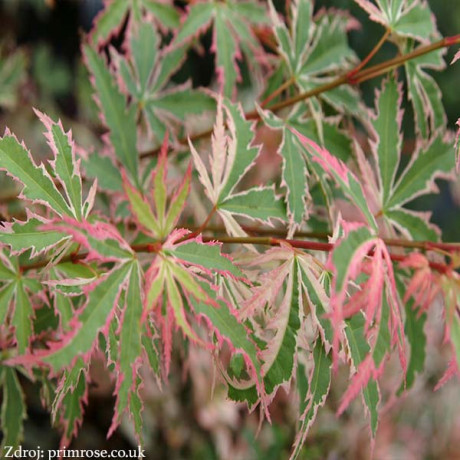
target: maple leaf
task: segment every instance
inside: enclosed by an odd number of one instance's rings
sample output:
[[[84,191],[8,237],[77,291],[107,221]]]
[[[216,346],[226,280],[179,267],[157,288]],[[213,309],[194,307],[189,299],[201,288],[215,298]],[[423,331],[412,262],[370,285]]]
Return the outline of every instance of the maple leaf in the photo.
[[[0,169],[4,169],[21,185],[22,190],[19,196],[34,203],[44,205],[52,214],[65,218],[81,221],[88,216],[93,206],[97,182],[93,184],[84,202],[82,195],[82,181],[80,171],[80,163],[76,158],[75,147],[70,130],[66,134],[61,122],[55,122],[46,115],[36,111],[37,115],[46,128],[45,136],[53,153],[53,159],[47,163],[51,169],[51,175],[46,169],[44,165],[37,166],[24,144],[20,142],[6,130],[5,136],[0,139]],[[67,248],[69,238],[61,233],[51,230],[45,231],[43,226],[52,220],[47,215],[42,216],[28,209],[26,211],[27,220],[23,222],[14,219],[12,223],[5,223],[0,232],[0,243],[9,246],[13,254],[19,254],[31,248],[31,257],[54,250],[55,255]]]
[[[234,95],[236,83],[241,79],[237,61],[241,59],[241,50],[246,57],[248,64],[252,66],[259,60],[259,56],[263,56],[264,52],[251,27],[267,23],[265,6],[257,0],[251,0],[237,1],[233,0],[226,2],[216,2],[198,1],[189,7],[186,18],[174,39],[174,44],[179,45],[186,41],[190,41],[208,29],[213,24],[213,39],[212,50],[216,55],[216,68],[221,91],[225,96],[230,98]]]
[[[337,367],[339,346],[340,342],[347,343],[355,370],[353,377],[338,409],[338,414],[342,413],[357,394],[362,390],[365,402],[371,416],[371,429],[374,437],[377,426],[377,408],[379,400],[377,381],[383,370],[384,363],[393,346],[397,347],[402,368],[405,374],[407,369],[405,352],[404,333],[401,310],[392,263],[389,253],[383,241],[377,237],[373,236],[369,229],[361,225],[344,224],[344,235],[338,242],[331,255],[329,263],[334,274],[331,297],[331,319],[334,332],[333,343],[333,362]],[[358,276],[364,275],[364,281],[357,282]],[[354,281],[355,288],[350,288],[350,281]]]
[[[355,0],[369,15],[371,20],[377,22],[391,30],[393,34],[404,37],[410,37],[415,38],[420,41],[426,41],[431,37],[437,34],[434,18],[426,1],[414,0],[396,0],[392,1],[382,0],[375,0],[375,3],[369,0]]]
[[[243,216],[253,220],[270,223],[272,219],[285,220],[286,213],[283,203],[276,195],[273,187],[255,187],[238,193],[234,190],[253,165],[260,151],[259,147],[252,146],[254,135],[252,128],[253,124],[245,119],[240,108],[229,101],[219,98],[218,103],[216,121],[214,128],[212,140],[212,151],[210,157],[210,174],[193,144],[189,142],[194,163],[206,193],[214,208],[222,219],[229,233],[235,236],[241,236],[246,234],[234,217],[236,215]],[[226,122],[230,135],[226,134],[224,118],[226,114]]]
[[[129,202],[132,213],[139,226],[143,231],[157,240],[161,240],[171,234],[179,219],[184,206],[189,191],[191,172],[191,167],[188,168],[181,185],[171,197],[168,204],[168,193],[166,185],[166,180],[168,171],[167,162],[168,138],[165,137],[162,148],[159,155],[157,166],[152,172],[151,176],[153,209],[146,197],[132,186],[127,178],[126,174],[123,174],[123,186]]]
[[[401,101],[401,88],[394,79],[389,79],[383,83],[382,91],[377,93],[377,101],[378,113],[373,118],[372,124],[374,140],[371,145],[376,163],[379,183],[379,199],[380,213],[386,221],[395,227],[404,234],[414,239],[437,240],[437,234],[434,228],[428,223],[425,214],[407,210],[403,206],[414,199],[427,193],[437,191],[434,180],[439,177],[450,178],[454,165],[454,155],[452,144],[442,137],[441,132],[437,134],[428,145],[419,145],[406,168],[397,176],[398,167],[401,161],[401,153],[402,137],[401,132],[402,112],[400,107]]]
[[[351,142],[339,129],[336,120],[323,119],[320,132],[315,121],[306,119],[304,111],[298,109],[291,112],[288,117],[282,119],[267,110],[263,110],[259,108],[259,112],[265,124],[272,129],[281,131],[282,139],[277,152],[283,159],[282,166],[282,180],[281,185],[286,188],[286,200],[289,222],[289,235],[293,234],[311,214],[312,201],[310,192],[310,188],[314,188],[314,177],[318,180],[322,191],[328,204],[332,204],[333,196],[328,183],[322,179],[322,172],[309,153],[301,139],[295,134],[297,132],[329,150],[334,151],[335,155],[345,161],[351,154]],[[322,136],[325,141],[320,141]]]
[[[327,83],[336,76],[339,69],[342,73],[345,68],[350,68],[357,63],[357,55],[347,44],[347,33],[351,19],[346,13],[335,10],[328,11],[323,10],[314,17],[313,12],[313,3],[307,0],[298,0],[291,2],[291,23],[289,27],[280,19],[270,0],[271,18],[279,51],[284,61],[268,80],[267,85],[270,90],[264,94],[269,97],[270,92],[276,89],[276,82],[293,81],[301,92],[308,91]],[[358,103],[359,99],[356,90],[349,85],[324,92],[316,98],[310,99],[307,104],[317,123],[321,125],[321,120],[324,116],[320,101],[325,102],[341,113],[345,112],[363,116],[363,107]]]
[[[215,109],[214,99],[205,93],[190,88],[190,84],[186,83],[176,86],[171,86],[169,82],[173,74],[178,71],[186,57],[186,50],[184,46],[160,48],[160,39],[155,29],[150,22],[142,22],[130,21],[126,53],[125,57],[113,53],[118,71],[129,95],[132,99],[132,105],[137,107],[142,113],[152,134],[157,141],[163,140],[167,131],[173,134],[175,125],[182,124],[187,117]]]

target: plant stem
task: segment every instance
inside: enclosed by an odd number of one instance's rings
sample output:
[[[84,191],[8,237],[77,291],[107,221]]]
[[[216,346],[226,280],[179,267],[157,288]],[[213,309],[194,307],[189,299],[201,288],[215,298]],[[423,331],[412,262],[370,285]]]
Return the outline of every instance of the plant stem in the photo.
[[[260,105],[263,108],[270,102],[283,92],[285,90],[291,86],[295,81],[296,80],[294,76],[293,76],[287,80],[263,101]]]
[[[212,236],[202,236],[203,242],[217,241],[222,243],[231,244],[256,244],[268,246],[278,246],[284,243],[289,245],[295,248],[314,251],[331,252],[335,247],[334,243],[305,240],[278,238],[271,236],[250,236],[246,237]],[[434,243],[425,241],[419,242],[393,239],[391,240],[384,240],[387,245],[391,246],[416,249],[441,249],[449,251],[460,251],[460,244],[454,243]],[[139,253],[145,252],[150,253],[156,253],[160,251],[162,247],[162,242],[158,241],[151,241],[153,242],[131,245],[132,250]],[[42,268],[46,266],[50,261],[46,259],[31,264],[27,264],[20,267],[21,272]],[[71,254],[61,259],[59,263],[68,262],[72,262],[76,263],[84,258],[89,254],[86,252],[75,254]],[[451,266],[441,263],[429,261],[429,264],[432,269],[441,273],[446,273],[452,270]],[[398,254],[390,253],[391,260],[398,262],[404,261],[407,255],[403,254]]]
[[[385,32],[379,41],[364,59],[353,70],[349,72],[349,78],[357,74],[361,69],[367,65],[384,44],[391,33],[391,29],[387,27]]]
[[[214,205],[212,209],[205,220],[200,227],[199,226],[196,230],[180,239],[179,242],[182,242],[193,238],[201,234],[206,227],[217,210],[217,205]]]

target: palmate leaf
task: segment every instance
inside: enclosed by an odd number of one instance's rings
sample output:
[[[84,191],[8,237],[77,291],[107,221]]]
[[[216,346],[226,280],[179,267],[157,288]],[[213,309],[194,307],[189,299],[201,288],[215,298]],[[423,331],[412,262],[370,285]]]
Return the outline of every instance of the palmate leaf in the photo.
[[[166,184],[168,170],[167,165],[167,146],[168,140],[166,136],[161,150],[156,168],[153,170],[151,182],[152,188],[152,206],[145,196],[130,184],[125,175],[123,177],[123,186],[127,196],[133,215],[143,230],[155,238],[160,240],[166,238],[173,230],[178,221],[185,204],[186,199],[190,188],[191,167],[189,167],[180,185],[170,199],[168,199],[168,192]]]
[[[286,293],[279,307],[278,314],[269,326],[276,331],[273,340],[268,343],[266,348],[262,353],[262,358],[264,362],[263,369],[265,370],[264,379],[267,394],[271,394],[278,386],[290,380],[293,375],[295,369],[294,364],[297,345],[297,334],[300,328],[300,312],[302,307],[300,286],[299,279],[299,267],[297,261],[294,260],[288,278],[286,288]]]
[[[216,298],[215,293],[205,284],[200,285],[211,298],[215,299],[216,305],[212,305],[208,302],[204,301],[195,301],[192,297],[191,301],[196,314],[202,316],[221,342],[225,338],[235,355],[241,354],[248,369],[253,378],[251,384],[245,386],[244,382],[238,381],[227,376],[228,392],[229,398],[236,401],[246,401],[251,408],[258,400],[257,388],[263,394],[261,379],[261,367],[260,360],[258,355],[259,351],[254,341],[250,338],[248,330],[237,318],[235,312],[230,309],[228,303],[222,299]],[[252,385],[255,380],[256,384]]]
[[[262,360],[263,380],[267,396],[273,399],[280,385],[288,384],[295,373],[297,358],[297,337],[299,333],[303,316],[302,299],[302,285],[300,281],[300,266],[298,258],[292,248],[287,246],[280,248],[273,248],[253,261],[254,265],[262,265],[278,261],[282,263],[269,271],[258,275],[260,285],[252,290],[252,296],[246,300],[240,313],[241,317],[257,322],[255,318],[260,315],[265,317],[263,330],[265,334],[259,335],[259,340],[263,340],[266,344],[260,354]],[[232,389],[230,396],[239,401],[245,400],[252,403],[257,393],[255,384],[249,385],[249,383]],[[260,330],[260,326],[256,326],[254,330]],[[277,302],[281,295],[283,300]]]
[[[174,40],[175,44],[179,45],[186,41],[189,41],[206,30],[213,24],[213,44],[212,49],[216,55],[216,66],[221,92],[227,97],[231,98],[235,91],[236,84],[240,77],[237,62],[241,57],[241,48],[250,64],[257,62],[254,53],[262,53],[261,47],[251,28],[252,25],[263,24],[267,22],[265,6],[256,0],[232,1],[227,2],[196,2],[189,8],[187,16]]]
[[[411,160],[401,174],[397,175],[401,160],[401,152],[402,136],[400,132],[402,116],[402,111],[400,107],[402,95],[401,88],[394,78],[385,80],[381,91],[377,93],[377,104],[378,112],[372,121],[374,142],[371,142],[378,173],[380,193],[377,199],[381,207],[380,213],[386,221],[403,234],[413,239],[426,240],[438,240],[437,230],[427,222],[429,215],[404,209],[403,205],[424,194],[436,191],[435,178],[448,178],[454,167],[455,160],[452,144],[443,138],[439,130],[429,144],[419,145]]]
[[[219,205],[219,209],[226,211],[234,215],[239,215],[259,220],[264,222],[268,222],[272,219],[285,220],[286,216],[285,206],[280,198],[276,197],[273,187],[262,187],[260,188],[253,188],[241,193],[233,194]]]
[[[186,50],[184,46],[176,47],[166,47],[160,50],[160,40],[151,22],[140,22],[130,21],[130,27],[129,54],[125,57],[117,55],[115,60],[122,78],[130,95],[134,102],[142,111],[151,132],[157,141],[163,140],[167,131],[174,132],[171,127],[178,121],[182,122],[189,116],[203,113],[215,109],[215,102],[208,94],[190,88],[188,83],[178,86],[167,86],[171,77],[179,68],[186,57]]]
[[[42,286],[39,282],[25,278],[20,270],[18,259],[4,254],[0,253],[0,322],[6,326],[12,326],[14,329],[14,339],[18,352],[23,354],[29,351],[31,339],[33,334],[33,320],[35,313],[29,296],[29,292],[38,292]]]
[[[268,223],[273,219],[285,220],[286,213],[282,201],[276,196],[273,188],[267,187],[253,188],[240,193],[236,193],[236,188],[244,176],[254,164],[256,158],[259,153],[259,147],[252,146],[254,137],[253,128],[253,123],[246,121],[239,107],[226,100],[219,99],[216,120],[212,140],[212,151],[210,157],[210,173],[194,146],[190,143],[190,147],[194,162],[201,182],[209,199],[223,220],[229,233],[235,236],[241,236],[246,234],[233,216],[238,215]],[[226,134],[224,115],[226,115],[226,123],[230,133]]]
[[[100,279],[89,293],[84,306],[80,309],[72,320],[72,330],[65,335],[60,342],[52,344],[49,351],[36,355],[35,358],[57,370],[71,365],[77,357],[83,357],[87,359],[93,348],[98,333],[106,329],[114,313],[121,290],[132,268],[132,263],[127,262],[111,270],[108,275]]]
[[[296,0],[291,3],[291,23],[289,27],[280,20],[271,2],[271,15],[279,52],[284,59],[286,66],[280,66],[280,73],[286,74],[283,81],[292,79],[302,93],[327,83],[336,76],[338,71],[343,72],[345,68],[349,67],[357,62],[357,57],[353,50],[348,46],[347,33],[349,17],[337,11],[323,11],[313,18],[313,4],[308,0]],[[362,116],[364,109],[356,102],[359,98],[355,90],[350,87],[342,87],[320,94],[319,99],[326,102],[339,112],[346,112]],[[309,103],[310,107],[314,106],[319,113],[322,109],[318,99],[311,99]],[[316,117],[317,124],[321,126],[322,114]]]
[[[452,143],[445,140],[439,134],[428,146],[419,150],[399,178],[396,183],[389,199],[386,204],[386,208],[390,209],[398,207],[420,196],[437,190],[434,184],[434,180],[439,177],[443,177],[448,178],[455,167],[455,157]]]
[[[406,367],[404,352],[403,331],[401,314],[397,299],[396,288],[392,264],[388,250],[382,240],[372,236],[368,228],[362,226],[357,228],[349,230],[344,237],[334,249],[331,260],[334,270],[333,292],[331,296],[332,312],[332,319],[335,333],[333,346],[335,355],[337,357],[340,334],[340,325],[343,319],[355,315],[360,311],[364,311],[366,316],[365,327],[366,334],[371,334],[373,321],[379,324],[382,317],[382,310],[386,308],[390,310],[389,320],[392,344],[396,343],[400,352],[401,365],[405,371]],[[360,286],[360,290],[350,296],[347,301],[348,284],[350,280],[354,280],[362,270],[368,254],[372,254],[369,276]]]
[[[32,335],[32,317],[34,313],[28,294],[27,294],[23,280],[19,279],[15,284],[15,295],[13,304],[14,308],[12,318],[12,324],[15,328],[15,335],[18,352],[23,355],[29,348],[29,342]]]
[[[379,23],[390,29],[394,34],[406,37],[412,37],[421,41],[426,40],[433,36],[437,32],[431,11],[427,2],[418,0],[375,0],[375,4],[369,0],[354,0],[370,15],[370,19]]]
[[[198,238],[197,241],[185,242],[177,245],[172,249],[165,250],[165,253],[176,258],[182,263],[193,265],[197,266],[212,273],[212,271],[217,271],[224,274],[230,274],[236,277],[244,277],[243,273],[234,265],[230,259],[221,254],[221,246],[218,244],[204,244]]]
[[[259,109],[259,113],[266,125],[275,130],[282,130],[282,141],[277,153],[283,158],[282,171],[282,185],[286,187],[286,201],[291,230],[299,226],[309,216],[309,210],[307,204],[310,200],[309,189],[309,177],[312,173],[320,182],[322,191],[327,203],[331,203],[333,198],[329,185],[323,178],[323,172],[319,164],[315,163],[312,158],[295,132],[297,132],[334,153],[335,156],[345,161],[351,156],[351,142],[338,128],[334,123],[327,120],[323,120],[320,133],[317,124],[312,120],[305,120],[303,110],[293,111],[285,121],[270,112]]]
[[[145,300],[145,311],[152,311],[157,326],[161,331],[165,370],[167,375],[169,368],[172,340],[172,331],[175,324],[181,329],[185,336],[195,343],[205,345],[204,341],[199,337],[191,322],[196,313],[191,306],[192,298],[197,302],[204,302],[217,308],[217,300],[203,288],[202,283],[212,283],[213,273],[219,273],[224,276],[237,276],[241,277],[242,273],[232,264],[231,260],[220,253],[220,245],[204,243],[197,239],[187,241],[182,243],[178,242],[188,232],[175,230],[166,241],[160,253],[161,257],[157,258],[146,273]],[[212,344],[207,344],[208,347],[213,348]],[[182,300],[183,295],[187,303]],[[194,269],[189,271],[188,266]]]

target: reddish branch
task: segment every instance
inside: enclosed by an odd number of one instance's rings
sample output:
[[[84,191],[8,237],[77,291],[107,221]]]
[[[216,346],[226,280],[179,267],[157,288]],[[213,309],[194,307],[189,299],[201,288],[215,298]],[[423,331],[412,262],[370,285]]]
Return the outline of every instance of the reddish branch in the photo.
[[[217,241],[222,243],[233,244],[255,244],[269,246],[278,246],[282,244],[288,244],[295,248],[306,250],[328,252],[332,251],[335,247],[335,243],[320,242],[307,240],[303,240],[256,236],[242,237],[230,237],[202,236],[203,242]],[[421,242],[416,242],[401,240],[386,240],[387,244],[391,246],[425,249],[433,244],[437,248],[441,247],[446,250],[454,251],[460,251],[460,244]],[[156,253],[160,251],[162,247],[162,242],[152,242],[150,243],[137,244],[131,246],[132,250],[138,253]],[[429,264],[431,269],[443,274],[451,272],[453,267],[446,264],[430,261]],[[49,264],[50,260],[47,259],[30,264],[24,265],[20,267],[21,272],[42,268]],[[61,259],[59,263],[68,262],[77,263],[88,255],[87,251],[82,253],[72,254]],[[401,262],[407,257],[403,254],[398,254],[390,253],[391,259],[395,262]]]

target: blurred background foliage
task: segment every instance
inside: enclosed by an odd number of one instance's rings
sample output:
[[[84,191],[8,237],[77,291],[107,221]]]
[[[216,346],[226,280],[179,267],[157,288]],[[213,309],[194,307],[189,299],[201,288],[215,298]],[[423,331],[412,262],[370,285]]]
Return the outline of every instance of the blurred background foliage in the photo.
[[[100,0],[0,0],[0,132],[7,126],[37,154],[48,155],[48,150],[32,107],[62,119],[66,128],[71,128],[79,145],[91,149],[97,148],[102,128],[98,119],[88,75],[80,59],[80,45],[102,5]],[[209,379],[213,374],[213,365],[207,353],[193,348],[185,370],[183,356],[176,354],[169,385],[145,387],[145,412],[149,459],[258,459],[271,460],[288,458],[295,431],[294,425],[299,402],[281,392],[272,408],[273,425],[265,423],[258,434],[259,413],[248,415],[246,409],[226,400],[224,392]],[[444,370],[445,359],[434,350],[443,340],[438,328],[434,327],[429,336],[427,370],[409,393],[393,404],[384,407],[374,452],[376,459],[460,459],[460,401],[457,382],[451,382],[441,391],[434,394],[432,389]],[[331,398],[314,425],[302,454],[302,459],[367,459],[370,455],[369,433],[361,405],[355,403],[347,414],[338,419],[334,416],[347,373],[337,374]],[[94,366],[89,404],[83,426],[72,448],[111,449],[133,448],[133,437],[127,425],[122,425],[110,440],[105,439],[114,406],[113,382],[108,381],[102,367]],[[460,191],[442,183],[441,194],[414,204],[417,208],[434,211],[433,219],[443,229],[444,240],[459,240],[460,216]],[[42,409],[37,388],[24,380],[29,407],[25,447],[57,448],[59,437],[49,425],[49,415]],[[371,22],[353,0],[315,0],[315,6],[348,10],[361,24],[361,28],[349,32],[350,43],[360,57],[364,57],[381,37],[384,28]],[[459,68],[448,66],[444,72],[434,74],[443,92],[449,127],[453,130],[460,113]],[[195,86],[208,85],[214,74],[213,56],[190,51],[187,61],[175,77],[178,82],[190,77]],[[436,17],[441,34],[445,36],[460,33],[460,10],[452,0],[430,0],[429,4]],[[0,212],[4,219],[19,213],[14,200],[1,200],[15,191],[3,173],[0,178]],[[379,86],[379,79],[364,82],[360,89],[368,106],[373,106],[375,88]],[[395,49],[385,44],[376,61],[392,57]],[[406,116],[405,134],[410,136],[414,129],[409,124],[413,116]],[[433,308],[431,326],[439,322],[441,311]],[[210,48],[211,37],[209,33],[201,41],[206,50]],[[395,386],[394,377],[389,373],[386,380],[388,389]],[[284,11],[285,0],[275,0],[278,11]],[[449,64],[456,50],[450,49],[445,62]],[[186,2],[176,1],[182,9]],[[410,114],[410,106],[406,103],[405,110]],[[248,86],[246,77],[241,84]],[[120,46],[116,38],[112,44]]]

